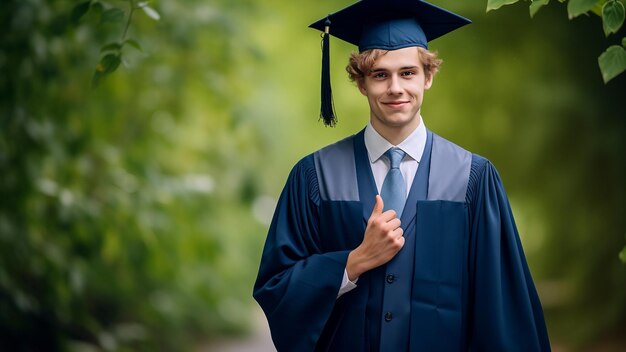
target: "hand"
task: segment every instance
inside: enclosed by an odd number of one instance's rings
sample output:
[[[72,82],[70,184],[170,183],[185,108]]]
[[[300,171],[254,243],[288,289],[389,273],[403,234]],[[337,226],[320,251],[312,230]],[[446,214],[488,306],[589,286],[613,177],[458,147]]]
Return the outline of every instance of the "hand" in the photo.
[[[395,210],[389,210],[383,213],[384,205],[381,197],[377,194],[375,205],[368,221],[363,240],[361,244],[349,254],[346,266],[346,270],[348,274],[348,278],[352,281],[356,280],[361,274],[386,263],[392,259],[400,250],[403,246],[405,242],[400,220],[396,216]]]

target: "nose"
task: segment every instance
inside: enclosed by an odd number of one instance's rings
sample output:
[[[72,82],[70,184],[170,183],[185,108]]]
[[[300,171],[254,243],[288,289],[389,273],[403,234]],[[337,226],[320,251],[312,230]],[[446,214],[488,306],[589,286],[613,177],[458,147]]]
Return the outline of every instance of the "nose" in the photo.
[[[390,80],[389,81],[388,94],[390,95],[394,95],[401,94],[402,92],[402,88],[400,84],[400,80],[398,76],[396,75],[392,75]]]

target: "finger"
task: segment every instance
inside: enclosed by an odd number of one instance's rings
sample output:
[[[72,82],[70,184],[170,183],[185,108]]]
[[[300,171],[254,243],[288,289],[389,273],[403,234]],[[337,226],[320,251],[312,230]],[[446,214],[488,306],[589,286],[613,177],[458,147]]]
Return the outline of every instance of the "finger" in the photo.
[[[394,218],[387,222],[387,225],[389,229],[393,231],[401,227],[401,223],[400,219],[394,217]]]
[[[373,209],[370,217],[377,216],[383,213],[384,204],[381,196],[380,195],[376,195],[376,202]]]
[[[402,248],[404,246],[405,242],[405,238],[402,236],[398,238],[398,243],[400,244],[400,248]]]
[[[396,238],[403,238],[404,230],[400,227],[399,227],[393,231],[393,236]]]
[[[397,219],[397,214],[395,210],[391,209],[390,209],[381,214],[380,215],[380,219],[383,221],[388,222],[394,219]]]

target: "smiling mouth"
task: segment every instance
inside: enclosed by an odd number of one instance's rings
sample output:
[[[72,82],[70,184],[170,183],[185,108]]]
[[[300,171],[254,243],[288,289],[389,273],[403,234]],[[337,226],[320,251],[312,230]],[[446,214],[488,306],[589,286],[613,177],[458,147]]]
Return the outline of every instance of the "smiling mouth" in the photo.
[[[383,104],[390,107],[394,108],[398,108],[402,107],[410,102],[406,101],[395,101],[393,102],[384,102]]]

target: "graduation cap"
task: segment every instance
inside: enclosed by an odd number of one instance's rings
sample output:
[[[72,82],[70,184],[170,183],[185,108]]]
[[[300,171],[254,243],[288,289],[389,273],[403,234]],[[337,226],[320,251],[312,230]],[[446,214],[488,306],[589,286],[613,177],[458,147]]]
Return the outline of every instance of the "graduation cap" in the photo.
[[[323,31],[322,52],[321,116],[326,126],[335,126],[336,118],[334,111],[330,81],[329,54],[329,34],[354,45],[358,46],[360,52],[372,49],[395,50],[414,46],[428,49],[428,42],[471,22],[470,20],[439,7],[420,0],[362,0],[313,23],[309,27]]]

